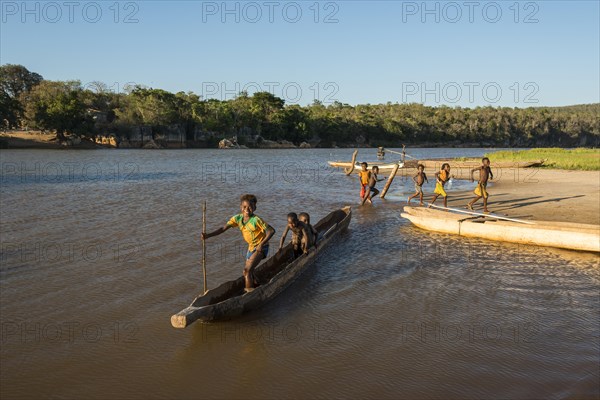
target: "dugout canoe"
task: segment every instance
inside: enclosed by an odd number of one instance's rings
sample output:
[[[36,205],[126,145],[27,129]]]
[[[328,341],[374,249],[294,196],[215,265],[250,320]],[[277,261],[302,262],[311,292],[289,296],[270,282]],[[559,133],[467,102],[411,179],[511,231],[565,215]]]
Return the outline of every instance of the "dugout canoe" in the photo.
[[[492,240],[542,246],[554,247],[581,251],[600,252],[600,225],[594,225],[564,222],[544,221],[530,221],[526,224],[517,222],[507,221],[492,217],[471,216],[466,214],[460,214],[421,207],[414,207],[406,206],[401,216],[409,220],[418,227],[426,230],[469,237],[474,237]]]
[[[391,172],[397,164],[401,168],[405,167],[406,163],[399,161],[387,163],[381,163],[377,161],[367,161],[369,167],[369,171],[374,164],[379,167],[380,173],[385,172]],[[352,162],[334,161],[328,161],[328,163],[331,167],[338,168],[348,169],[352,166]],[[355,162],[354,167],[354,172],[358,173],[362,170],[360,162]]]
[[[348,228],[351,218],[351,208],[348,206],[330,213],[313,226],[319,231],[319,238],[316,249],[312,248],[307,255],[303,255],[290,262],[292,254],[291,244],[289,244],[262,263],[256,268],[255,273],[260,282],[265,282],[249,293],[244,293],[244,277],[242,276],[235,280],[226,282],[198,297],[186,308],[171,317],[171,325],[176,328],[184,328],[197,320],[207,322],[231,318],[260,307],[279,294],[307,269],[314,267],[319,254],[332,245],[342,232]]]
[[[476,168],[481,166],[481,158],[457,160],[444,158],[435,158],[431,159],[420,160],[419,163],[423,164],[425,168],[435,168],[433,169],[441,168],[442,163],[449,163],[452,168]],[[491,165],[492,169],[497,168],[529,168],[541,166],[544,162],[541,158],[540,160],[526,161],[510,161],[492,162]]]
[[[449,163],[453,170],[462,169],[466,171],[481,165],[481,160],[456,161],[451,159],[429,159],[427,160],[408,160],[403,163],[399,161],[388,163],[381,163],[377,161],[367,161],[369,168],[376,164],[379,168],[380,172],[391,172],[396,165],[400,165],[400,168],[416,168],[418,164],[423,164],[426,169],[439,169],[443,163]],[[501,162],[491,163],[492,170],[497,169],[509,169],[538,167],[542,165],[545,160],[536,160],[538,161],[520,162]],[[352,162],[336,161],[328,161],[329,166],[336,168],[342,168],[347,169],[351,167]],[[360,162],[356,162],[354,170],[357,174],[361,169]]]

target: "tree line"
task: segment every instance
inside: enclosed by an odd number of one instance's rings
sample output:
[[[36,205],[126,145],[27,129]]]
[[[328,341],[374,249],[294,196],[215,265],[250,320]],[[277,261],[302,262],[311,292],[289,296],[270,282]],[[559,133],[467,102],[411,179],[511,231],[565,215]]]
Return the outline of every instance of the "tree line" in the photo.
[[[50,81],[20,65],[0,65],[0,121],[4,129],[34,129],[51,132],[63,141],[66,134],[94,140],[97,135],[114,134],[125,139],[134,126],[151,126],[155,133],[175,124],[192,137],[192,132],[200,130],[215,138],[237,136],[240,143],[256,137],[275,141],[286,140],[294,143],[309,142],[322,147],[341,145],[397,146],[402,143],[436,145],[535,146],[597,146],[600,142],[600,104],[580,105],[561,107],[533,107],[529,108],[489,107],[468,108],[399,103],[352,105],[336,102],[327,105],[315,100],[310,106],[286,105],[284,100],[268,92],[258,92],[251,95],[243,91],[232,100],[203,99],[193,92],[172,93],[164,90],[137,86],[129,87],[122,93],[116,93],[99,81],[83,87],[80,81]],[[214,141],[205,145],[216,145]]]

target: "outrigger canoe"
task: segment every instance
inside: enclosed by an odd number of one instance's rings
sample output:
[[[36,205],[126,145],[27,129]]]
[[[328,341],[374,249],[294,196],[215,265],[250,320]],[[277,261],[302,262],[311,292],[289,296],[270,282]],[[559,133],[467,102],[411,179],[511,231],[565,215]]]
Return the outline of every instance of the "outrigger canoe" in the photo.
[[[524,223],[509,221],[498,218],[490,217],[473,216],[419,207],[406,206],[401,216],[409,220],[418,227],[426,230],[456,235],[525,244],[554,247],[575,250],[595,252],[600,252],[600,225],[594,225],[564,222],[544,221],[528,221]]]
[[[404,168],[405,164],[399,161],[387,163],[382,163],[375,161],[370,161],[372,162],[367,161],[369,168],[374,165],[378,166],[380,172],[391,172],[398,164],[400,168]],[[332,161],[328,161],[328,163],[331,167],[348,169],[352,166],[352,162]],[[361,169],[360,162],[354,162],[354,171],[358,173]]]
[[[367,162],[369,166],[378,165],[380,172],[391,172],[397,164],[402,168],[416,168],[418,164],[423,164],[425,168],[440,168],[442,164],[447,162],[455,170],[460,169],[469,170],[477,167],[481,165],[481,160],[477,161],[473,160],[469,161],[457,161],[449,159],[430,159],[426,160],[408,160],[403,163],[399,161],[387,163],[382,163],[375,161]],[[537,161],[521,162],[496,162],[492,164],[492,169],[497,169],[502,168],[509,169],[538,167],[544,163],[542,159]],[[352,162],[338,161],[327,161],[331,167],[348,169],[352,166]],[[355,167],[354,171],[358,173],[361,169],[360,162],[354,162]]]
[[[290,243],[265,261],[256,268],[255,274],[259,282],[264,282],[251,292],[244,294],[244,277],[242,276],[235,280],[226,282],[198,297],[186,308],[171,317],[171,325],[176,328],[184,328],[197,320],[206,322],[231,318],[260,307],[279,294],[306,270],[315,265],[318,254],[330,246],[350,224],[351,216],[351,209],[349,206],[332,212],[318,222],[314,226],[319,233],[318,247],[310,250],[308,254],[300,256],[292,261],[292,248]]]
[[[440,158],[438,159],[434,158],[430,159],[420,160],[419,163],[423,164],[425,168],[440,168],[443,163],[449,163],[452,168],[476,168],[481,166],[481,158],[472,159],[454,160],[455,159]],[[539,167],[545,162],[541,158],[540,160],[528,161],[504,161],[492,162],[491,169],[498,168],[526,168]]]

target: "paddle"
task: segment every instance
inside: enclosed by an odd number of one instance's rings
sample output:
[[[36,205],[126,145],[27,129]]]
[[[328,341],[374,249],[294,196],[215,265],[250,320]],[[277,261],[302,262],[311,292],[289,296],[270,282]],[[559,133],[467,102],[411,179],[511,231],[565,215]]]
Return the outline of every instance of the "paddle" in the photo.
[[[396,154],[401,155],[405,155],[403,156],[410,158],[415,159],[417,158],[404,153],[391,150],[390,150],[386,148],[385,151]]]
[[[206,261],[206,240],[202,240],[202,258],[203,280],[203,285],[204,293],[208,292],[207,291],[207,284]],[[204,200],[203,207],[203,215],[202,230],[202,234],[206,234],[206,209],[207,205],[206,200]]]
[[[452,211],[471,215],[480,216],[498,219],[505,220],[513,222],[535,225],[535,223],[530,221],[523,220],[505,217],[500,216],[490,213],[482,213],[447,207],[443,207],[435,205],[436,204],[426,203],[431,207],[439,209]]]

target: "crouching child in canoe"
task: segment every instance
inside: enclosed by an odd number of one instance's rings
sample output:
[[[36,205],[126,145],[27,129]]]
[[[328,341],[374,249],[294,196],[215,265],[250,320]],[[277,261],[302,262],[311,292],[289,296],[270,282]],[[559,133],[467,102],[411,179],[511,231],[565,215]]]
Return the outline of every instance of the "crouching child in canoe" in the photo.
[[[244,239],[248,244],[248,249],[243,273],[245,280],[245,291],[249,292],[253,290],[255,285],[254,268],[268,255],[269,246],[268,242],[276,231],[271,226],[266,223],[258,216],[254,214],[257,204],[257,197],[248,193],[240,197],[240,209],[241,213],[234,216],[222,227],[210,233],[202,233],[202,240],[221,234],[230,228],[234,227],[238,227],[242,233]]]
[[[293,254],[295,258],[308,253],[309,245],[309,237],[310,233],[306,224],[299,220],[297,214],[292,212],[287,215],[287,224],[280,240],[280,244],[279,249],[283,248],[287,234],[290,230],[292,233],[291,241],[293,249]]]
[[[308,213],[304,212],[303,212],[301,213],[300,213],[298,218],[302,222],[307,226],[307,230],[309,235],[306,239],[306,246],[309,248],[313,246],[317,247],[317,244],[318,232],[310,223],[310,217]]]

